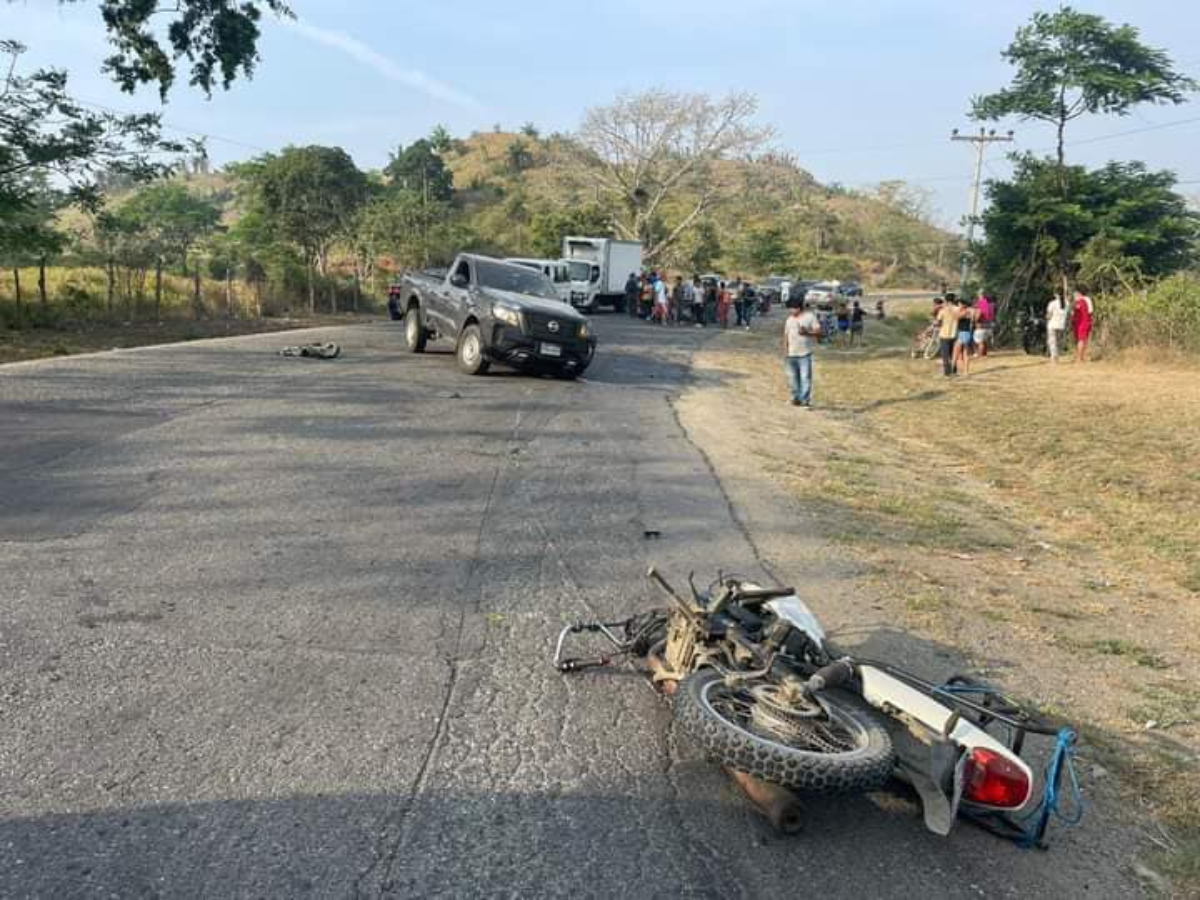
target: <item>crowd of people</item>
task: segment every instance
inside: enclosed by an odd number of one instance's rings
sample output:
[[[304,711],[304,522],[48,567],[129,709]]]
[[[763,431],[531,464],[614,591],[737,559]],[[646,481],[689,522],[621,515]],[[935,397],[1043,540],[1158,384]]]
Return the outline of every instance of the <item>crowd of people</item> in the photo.
[[[655,270],[644,274],[630,273],[624,288],[625,309],[631,317],[661,326],[693,325],[697,327],[742,328],[750,330],[752,321],[767,305],[754,287],[739,276],[727,280],[711,277],[692,276],[690,280],[677,275],[672,281]],[[863,344],[866,314],[858,299],[837,298],[816,306],[801,296],[783,297],[790,313],[784,323],[784,356],[793,405],[812,409],[813,351],[820,344],[849,347]],[[876,304],[876,318],[884,318],[884,309],[882,301]]]
[[[752,320],[759,310],[760,300],[753,286],[739,276],[727,281],[693,276],[689,281],[678,275],[670,284],[667,278],[654,270],[643,275],[631,272],[625,284],[625,307],[630,316],[660,325],[675,325],[692,324],[696,327],[738,327],[749,330]]]
[[[993,340],[996,305],[985,293],[980,293],[976,299],[960,298],[953,292],[948,292],[943,296],[934,299],[933,321],[938,330],[939,350],[944,376],[951,377],[957,374],[968,375],[972,358],[987,357],[989,346]]]
[[[727,281],[712,277],[694,276],[689,280],[677,275],[673,281],[655,271],[641,275],[630,273],[625,285],[625,306],[629,316],[660,325],[692,324],[698,327],[742,328],[749,330],[753,319],[767,312],[770,306],[754,285],[737,276]],[[815,312],[822,325],[821,343],[836,346],[851,347],[863,344],[866,313],[858,299],[839,298],[822,304]],[[884,318],[883,304],[881,300],[876,305],[876,318]]]
[[[935,299],[931,327],[937,330],[943,376],[968,375],[972,358],[986,357],[993,338],[996,304],[983,292],[974,301],[948,293]],[[1046,344],[1051,361],[1057,363],[1066,344],[1066,336],[1069,325],[1075,341],[1075,357],[1078,362],[1086,361],[1094,319],[1094,301],[1079,289],[1072,304],[1068,305],[1061,294],[1056,294],[1047,304],[1044,319],[1033,318],[1034,327],[1041,327],[1040,323],[1044,321]]]
[[[815,313],[801,297],[788,302],[790,313],[784,324],[783,349],[785,368],[793,405],[811,409],[813,386],[813,352],[819,344],[838,339],[848,346],[860,341],[865,317],[857,300],[850,307],[840,303],[835,313],[828,308]],[[969,375],[972,360],[987,356],[993,342],[997,305],[984,291],[974,299],[960,298],[951,291],[935,297],[930,330],[938,336],[938,350],[944,376]],[[1074,338],[1076,361],[1086,361],[1095,315],[1094,301],[1082,290],[1077,290],[1073,303],[1068,305],[1061,294],[1055,294],[1045,309],[1046,341],[1051,361],[1057,363],[1064,347],[1069,326]]]

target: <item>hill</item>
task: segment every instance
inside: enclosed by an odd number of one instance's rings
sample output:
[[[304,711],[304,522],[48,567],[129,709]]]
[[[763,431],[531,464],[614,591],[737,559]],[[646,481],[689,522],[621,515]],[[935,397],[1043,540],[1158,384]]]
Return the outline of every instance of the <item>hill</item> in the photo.
[[[861,279],[873,286],[928,285],[952,278],[960,247],[959,239],[930,223],[923,194],[902,182],[886,182],[870,193],[821,184],[791,156],[768,153],[746,160],[720,162],[715,173],[723,186],[717,202],[661,261],[673,269],[710,268],[761,276],[773,271],[795,273],[808,278]],[[613,232],[611,219],[568,137],[488,131],[450,144],[442,154],[453,176],[456,201],[478,242],[494,252],[553,254],[564,231]],[[684,190],[662,208],[662,227],[672,226],[692,207],[695,195]]]

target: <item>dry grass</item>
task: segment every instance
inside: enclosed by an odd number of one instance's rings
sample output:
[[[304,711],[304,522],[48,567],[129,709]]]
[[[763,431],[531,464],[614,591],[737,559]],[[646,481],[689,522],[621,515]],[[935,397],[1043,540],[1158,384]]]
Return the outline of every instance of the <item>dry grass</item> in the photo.
[[[210,320],[202,321],[169,320],[155,323],[79,323],[66,327],[25,329],[13,331],[0,328],[0,364],[20,361],[174,342],[346,324],[362,319],[352,316],[338,317],[324,316],[301,319]]]
[[[1121,799],[1112,801],[1115,816],[1144,811],[1167,827],[1166,836],[1148,841],[1150,865],[1171,876],[1179,892],[1200,892],[1200,759],[1192,748],[1200,732],[1200,588],[1200,366],[1175,359],[1163,364],[1126,356],[1083,365],[1059,364],[1006,351],[977,362],[969,376],[945,380],[937,363],[910,360],[907,351],[915,320],[868,323],[868,349],[823,351],[817,360],[816,412],[795,411],[777,435],[755,448],[763,472],[804,502],[817,530],[863,571],[853,589],[909,631],[955,647],[1014,691],[1083,725],[1087,755],[1117,775]],[[728,426],[750,431],[788,411],[774,321],[758,336],[732,335],[698,357],[699,371],[722,375]]]
[[[362,319],[356,314],[306,316],[307,303],[297,297],[294,307],[303,317],[292,317],[292,302],[275,302],[260,310],[251,287],[235,281],[228,299],[224,282],[202,280],[202,318],[195,317],[192,280],[164,273],[162,306],[156,311],[153,300],[152,274],[146,286],[147,296],[117,296],[110,310],[106,298],[106,277],[102,268],[53,266],[47,268],[47,304],[43,305],[38,297],[36,269],[21,269],[23,302],[19,308],[15,301],[11,271],[0,279],[0,363],[170,342],[340,324]],[[286,316],[273,314],[287,310]]]
[[[875,345],[864,353],[835,351],[823,356],[819,400],[839,413],[860,416],[864,424],[905,444],[914,453],[924,452],[928,467],[948,476],[959,470],[986,484],[1003,502],[1021,507],[1023,520],[1035,519],[1054,531],[1060,542],[1103,550],[1133,566],[1146,566],[1200,598],[1200,366],[1159,367],[1123,358],[1080,366],[1069,363],[1053,366],[1041,359],[1006,352],[976,363],[970,376],[952,380],[941,378],[935,363],[913,362],[902,351],[913,325],[906,321],[875,329]],[[957,506],[939,489],[936,508],[944,514]],[[928,497],[900,500],[917,512],[928,508]]]
[[[48,303],[53,312],[71,319],[96,318],[107,316],[107,278],[101,267],[49,266],[46,271]],[[166,317],[192,315],[193,285],[191,279],[171,273],[164,273],[161,312]],[[127,319],[147,315],[153,311],[153,273],[150,273],[139,291],[135,285],[132,296],[125,296],[126,285],[119,279],[111,313]],[[202,279],[201,295],[206,311],[226,312],[225,283],[207,278]],[[28,309],[34,310],[40,306],[37,268],[27,267],[20,270],[22,300]],[[253,307],[250,290],[243,283],[235,282],[234,291],[235,308],[244,314]],[[15,283],[10,269],[0,279],[0,300],[15,306]]]

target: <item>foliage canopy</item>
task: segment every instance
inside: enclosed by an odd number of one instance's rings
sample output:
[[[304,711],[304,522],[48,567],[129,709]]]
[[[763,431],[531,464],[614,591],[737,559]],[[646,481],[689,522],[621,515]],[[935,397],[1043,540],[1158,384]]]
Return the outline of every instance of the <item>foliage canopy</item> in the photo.
[[[189,83],[210,95],[217,83],[226,89],[240,76],[250,76],[259,60],[260,23],[264,10],[282,16],[290,16],[291,12],[284,0],[178,0],[166,6],[155,0],[100,0],[100,10],[114,53],[105,61],[105,68],[125,92],[132,92],[140,84],[157,83],[164,99],[176,79],[176,66],[182,58],[190,65]],[[164,16],[168,17],[165,29],[159,26]],[[73,3],[82,0],[60,0]]]
[[[1143,44],[1137,29],[1129,25],[1114,26],[1100,16],[1063,7],[1055,12],[1036,12],[1028,24],[1019,28],[1013,42],[1001,55],[1017,69],[1011,85],[995,93],[973,99],[971,112],[976,119],[993,120],[1011,116],[1054,123],[1058,136],[1058,163],[1064,164],[1064,133],[1067,123],[1082,116],[1097,113],[1124,115],[1141,103],[1181,104],[1197,86],[1195,81],[1175,71],[1166,52]]]

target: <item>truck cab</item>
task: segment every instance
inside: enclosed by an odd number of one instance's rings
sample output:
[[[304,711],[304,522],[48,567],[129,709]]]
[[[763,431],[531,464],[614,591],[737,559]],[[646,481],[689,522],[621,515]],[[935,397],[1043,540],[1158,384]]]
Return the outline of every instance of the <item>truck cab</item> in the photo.
[[[569,281],[569,301],[574,307],[585,310],[592,310],[595,306],[595,297],[599,291],[600,273],[600,265],[581,259],[564,259],[563,263],[567,266]]]
[[[563,258],[573,265],[571,274],[572,288],[571,303],[579,308],[589,312],[604,304],[619,312],[624,310],[626,302],[624,288],[629,275],[639,273],[642,268],[642,247],[641,242],[582,236],[568,236],[563,239]],[[587,265],[586,280],[581,277],[584,273],[583,264]]]

